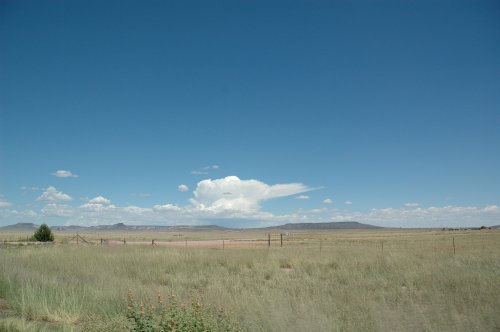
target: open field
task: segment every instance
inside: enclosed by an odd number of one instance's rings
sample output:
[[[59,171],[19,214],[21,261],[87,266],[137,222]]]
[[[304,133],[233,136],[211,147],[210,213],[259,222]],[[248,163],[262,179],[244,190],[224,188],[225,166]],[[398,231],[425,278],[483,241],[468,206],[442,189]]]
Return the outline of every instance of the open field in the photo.
[[[292,232],[285,237],[281,248],[279,233],[273,233],[271,247],[267,247],[267,234],[262,230],[241,231],[167,232],[121,232],[79,233],[86,239],[97,245],[77,244],[72,239],[75,233],[56,233],[56,245],[2,245],[0,252],[0,330],[60,330],[123,331],[126,327],[127,293],[130,289],[141,303],[151,302],[159,291],[165,295],[175,293],[184,303],[196,299],[215,308],[223,307],[244,330],[255,331],[500,331],[500,230],[469,231],[407,230],[306,231]],[[17,240],[32,235],[21,233],[1,233],[0,241]],[[116,245],[100,245],[100,239],[117,241]],[[213,248],[202,248],[200,240],[213,244]],[[241,245],[231,248],[231,240]],[[180,243],[178,248],[166,246],[171,244]],[[221,240],[228,244],[222,251]],[[160,244],[152,247],[152,238]],[[188,240],[188,248],[180,246]]]

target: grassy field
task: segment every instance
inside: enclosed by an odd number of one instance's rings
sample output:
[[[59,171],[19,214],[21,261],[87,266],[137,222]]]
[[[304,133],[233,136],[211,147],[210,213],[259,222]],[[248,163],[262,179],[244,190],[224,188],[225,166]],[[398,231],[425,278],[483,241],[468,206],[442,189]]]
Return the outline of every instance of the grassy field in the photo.
[[[158,246],[120,245],[112,246],[63,244],[72,234],[56,234],[56,245],[3,245],[0,250],[0,331],[74,330],[95,331],[122,331],[127,329],[127,293],[131,289],[139,303],[153,303],[158,291],[167,296],[174,293],[181,302],[200,301],[215,312],[221,307],[246,331],[500,331],[500,231],[490,230],[477,231],[393,230],[360,231],[295,232],[287,236],[282,248],[275,236],[271,247],[226,249],[172,248]],[[179,235],[125,232],[121,234],[81,234],[93,241],[104,238],[150,241],[154,238],[170,241],[178,240]],[[188,233],[184,236],[191,241],[211,239],[266,239],[262,232],[222,232]],[[0,234],[2,240],[22,238],[25,234]]]

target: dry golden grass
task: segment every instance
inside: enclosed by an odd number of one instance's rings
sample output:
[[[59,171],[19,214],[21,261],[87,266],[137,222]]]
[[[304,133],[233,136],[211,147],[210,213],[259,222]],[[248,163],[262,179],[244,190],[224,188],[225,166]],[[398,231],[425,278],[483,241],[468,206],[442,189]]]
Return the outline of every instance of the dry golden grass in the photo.
[[[18,330],[121,330],[127,323],[125,318],[127,290],[131,289],[143,301],[153,298],[158,290],[166,294],[174,292],[186,302],[195,297],[216,308],[223,306],[245,329],[253,331],[418,331],[494,331],[500,328],[500,231],[495,231],[378,230],[374,231],[352,231],[294,232],[285,238],[284,247],[279,247],[278,235],[270,248],[225,249],[175,248],[146,245],[142,246],[120,245],[113,246],[61,244],[42,246],[3,247],[0,251],[0,296],[9,305],[10,315],[0,319],[0,326],[23,326]],[[173,241],[171,234],[136,233],[137,240],[165,239]],[[222,239],[221,234],[206,232],[189,234],[192,240]],[[251,231],[237,233],[239,239],[265,239],[266,233]],[[102,234],[81,234],[93,240],[101,239]],[[56,241],[63,241],[65,235],[56,233]],[[120,238],[130,234],[126,232],[112,235]],[[455,240],[455,255],[453,251],[453,236]]]

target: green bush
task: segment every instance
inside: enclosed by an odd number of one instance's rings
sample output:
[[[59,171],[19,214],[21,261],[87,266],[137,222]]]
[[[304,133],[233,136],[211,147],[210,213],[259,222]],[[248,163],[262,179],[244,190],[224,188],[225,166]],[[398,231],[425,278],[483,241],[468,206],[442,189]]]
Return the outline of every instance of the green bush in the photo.
[[[50,242],[54,241],[54,237],[50,229],[46,224],[42,224],[34,234],[33,237],[36,241],[45,242]]]
[[[158,294],[157,306],[151,305],[138,304],[133,298],[131,293],[129,292],[128,312],[127,317],[131,323],[130,330],[140,332],[164,332],[168,331],[185,332],[207,332],[216,331],[233,332],[242,331],[237,325],[232,322],[221,308],[218,313],[211,312],[210,308],[203,307],[198,301],[194,301],[189,305],[180,304],[176,299],[175,295],[170,296],[170,301],[164,303],[160,294]]]

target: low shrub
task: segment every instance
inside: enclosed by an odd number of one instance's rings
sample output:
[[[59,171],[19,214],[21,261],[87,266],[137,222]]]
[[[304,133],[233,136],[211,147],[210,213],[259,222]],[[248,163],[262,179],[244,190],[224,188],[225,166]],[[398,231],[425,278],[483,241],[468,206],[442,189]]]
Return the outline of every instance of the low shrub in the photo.
[[[134,300],[132,293],[128,293],[128,310],[127,317],[131,325],[129,330],[140,332],[165,332],[169,331],[184,332],[200,332],[217,331],[232,332],[243,331],[229,317],[222,308],[215,313],[210,307],[205,307],[198,301],[193,301],[188,305],[178,302],[175,295],[171,295],[168,301],[164,301],[160,293],[158,293],[156,305],[146,304],[140,304]]]

